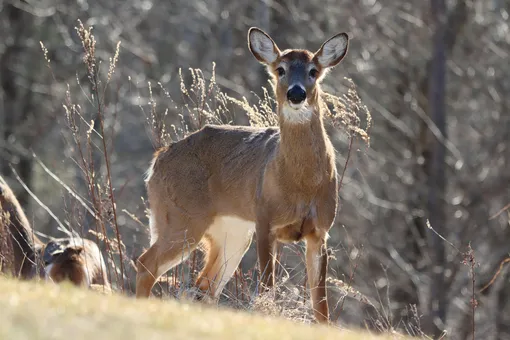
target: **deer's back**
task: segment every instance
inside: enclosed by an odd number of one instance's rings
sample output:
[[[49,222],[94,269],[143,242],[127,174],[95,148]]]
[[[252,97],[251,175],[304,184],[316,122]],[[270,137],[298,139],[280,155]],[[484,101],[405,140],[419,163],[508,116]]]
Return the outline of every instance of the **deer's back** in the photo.
[[[151,175],[148,181],[148,193],[152,202],[165,202],[170,205],[178,201],[182,208],[192,211],[197,210],[213,215],[220,214],[235,214],[248,219],[252,218],[254,214],[254,204],[257,189],[267,163],[271,158],[278,144],[280,136],[278,128],[259,128],[239,126],[222,126],[208,125],[184,139],[171,145],[156,155]]]

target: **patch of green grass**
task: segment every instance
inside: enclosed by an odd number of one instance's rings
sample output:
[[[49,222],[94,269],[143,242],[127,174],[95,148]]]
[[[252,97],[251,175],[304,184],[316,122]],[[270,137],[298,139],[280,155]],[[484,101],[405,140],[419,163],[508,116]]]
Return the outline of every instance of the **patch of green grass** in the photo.
[[[46,339],[57,340],[140,339],[262,339],[343,339],[347,340],[368,339],[390,339],[396,336],[377,336],[351,331],[340,331],[330,327],[299,324],[286,320],[247,313],[221,309],[196,303],[185,303],[174,301],[162,301],[157,299],[141,300],[118,295],[107,296],[93,291],[73,287],[69,285],[59,285],[31,282],[26,282],[0,277],[0,339],[16,340],[21,339]]]

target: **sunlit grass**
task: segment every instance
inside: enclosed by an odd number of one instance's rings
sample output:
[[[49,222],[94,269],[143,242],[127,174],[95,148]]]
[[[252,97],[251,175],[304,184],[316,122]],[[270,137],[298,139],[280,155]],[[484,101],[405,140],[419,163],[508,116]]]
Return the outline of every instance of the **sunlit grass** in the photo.
[[[108,296],[92,291],[76,288],[69,285],[58,285],[30,282],[24,282],[0,277],[0,339],[50,339],[54,340],[105,339],[161,339],[165,338],[178,339],[380,339],[392,339],[398,337],[389,335],[378,336],[350,331],[342,331],[322,326],[309,326],[282,319],[265,317],[248,313],[223,310],[210,306],[155,299],[139,300],[118,295]]]

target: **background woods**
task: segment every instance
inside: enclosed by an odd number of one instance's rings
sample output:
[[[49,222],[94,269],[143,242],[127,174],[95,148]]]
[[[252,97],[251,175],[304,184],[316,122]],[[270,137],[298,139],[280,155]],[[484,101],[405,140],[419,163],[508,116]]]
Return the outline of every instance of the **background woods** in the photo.
[[[362,102],[371,113],[370,146],[355,137],[349,154],[350,139],[344,129],[327,126],[338,153],[339,174],[350,156],[340,193],[342,205],[331,233],[331,276],[343,281],[330,288],[334,316],[342,324],[386,330],[393,328],[420,336],[420,329],[437,336],[445,329],[452,339],[465,339],[472,336],[472,272],[475,276],[475,332],[485,339],[510,339],[510,304],[507,269],[503,269],[493,285],[479,293],[509,254],[509,215],[501,209],[510,202],[510,114],[509,24],[510,2],[498,0],[379,0],[185,1],[136,0],[116,1],[0,0],[0,171],[14,190],[35,231],[61,238],[65,228],[95,240],[104,230],[111,240],[101,239],[101,248],[124,258],[106,256],[118,285],[132,291],[133,268],[130,263],[149,243],[143,177],[160,136],[151,132],[161,127],[151,117],[165,118],[171,136],[183,126],[200,127],[203,112],[216,112],[226,122],[249,124],[249,116],[242,107],[216,94],[216,90],[256,107],[263,113],[267,109],[264,88],[270,88],[265,71],[248,52],[245,34],[251,25],[268,31],[280,47],[318,49],[320,43],[337,32],[347,31],[351,39],[349,53],[324,84],[325,90],[340,97],[351,88],[350,77]],[[290,284],[303,285],[300,244],[282,251]],[[243,272],[250,276],[256,260],[253,247],[242,263]],[[471,244],[475,262],[472,268],[465,253]],[[16,174],[42,203],[43,207],[18,182]],[[91,44],[89,26],[93,26],[95,45]],[[213,76],[217,87],[203,82]],[[123,244],[116,241],[115,230],[119,230]],[[434,230],[453,244],[443,241]]]

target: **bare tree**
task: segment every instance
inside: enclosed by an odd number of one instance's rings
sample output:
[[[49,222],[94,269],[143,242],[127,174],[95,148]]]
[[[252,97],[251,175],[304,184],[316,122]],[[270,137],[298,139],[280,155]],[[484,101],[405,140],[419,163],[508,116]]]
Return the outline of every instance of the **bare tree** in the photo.
[[[431,15],[433,22],[434,31],[432,49],[432,55],[428,88],[429,99],[429,114],[433,123],[437,127],[442,138],[447,139],[445,103],[446,89],[446,39],[447,10],[444,0],[431,0]],[[428,201],[428,212],[430,224],[442,235],[447,229],[447,221],[445,208],[445,196],[446,180],[445,159],[446,149],[444,143],[436,137],[431,142],[431,150],[428,161],[428,186],[429,190]],[[430,285],[429,314],[430,321],[429,332],[438,337],[443,330],[446,314],[446,301],[444,272],[445,256],[444,241],[433,233],[429,233],[428,241],[431,259],[429,270],[431,281]]]

